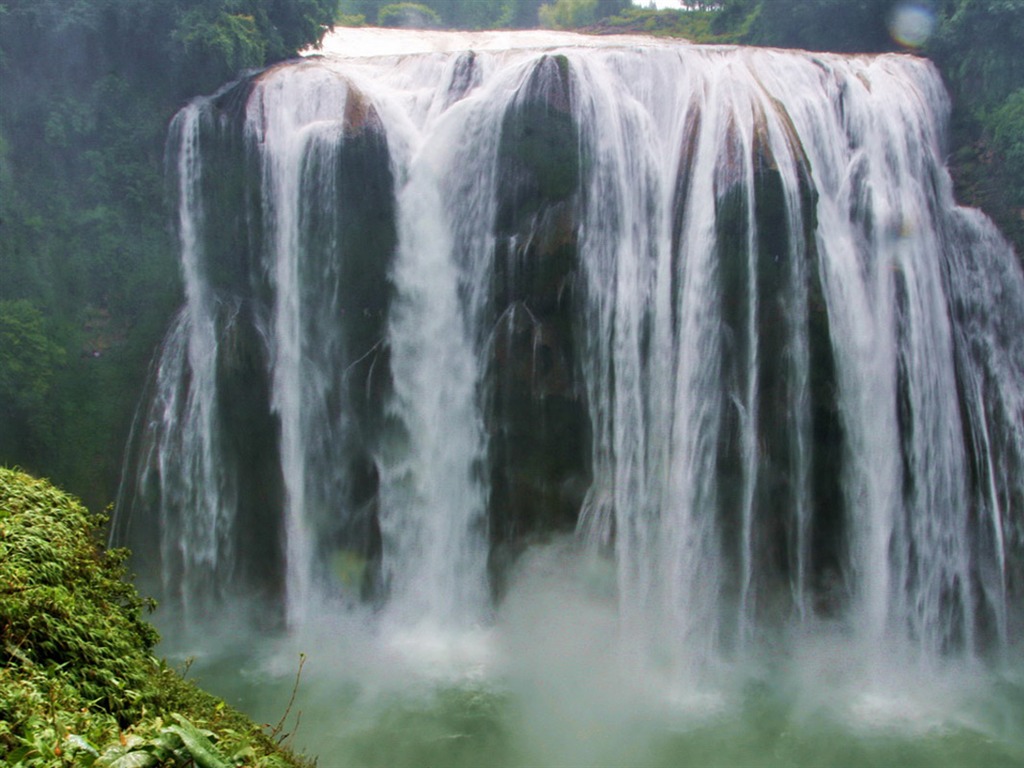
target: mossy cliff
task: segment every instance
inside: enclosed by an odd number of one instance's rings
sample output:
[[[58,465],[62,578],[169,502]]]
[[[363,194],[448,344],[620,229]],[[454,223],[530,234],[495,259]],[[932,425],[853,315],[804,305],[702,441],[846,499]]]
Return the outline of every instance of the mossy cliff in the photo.
[[[281,750],[257,725],[185,680],[151,655],[158,633],[140,617],[147,603],[124,578],[125,550],[104,550],[96,541],[104,517],[90,514],[79,501],[46,482],[14,470],[0,468],[0,707],[0,764],[26,766],[108,766],[112,768],[194,765],[209,768],[236,766],[302,766],[302,761]]]

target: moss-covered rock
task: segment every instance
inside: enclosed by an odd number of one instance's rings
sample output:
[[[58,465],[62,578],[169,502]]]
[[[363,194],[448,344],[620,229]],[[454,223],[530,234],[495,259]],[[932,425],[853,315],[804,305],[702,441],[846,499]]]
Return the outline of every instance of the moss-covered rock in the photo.
[[[278,748],[254,723],[186,681],[151,655],[158,634],[140,615],[148,604],[124,578],[125,550],[104,550],[95,540],[105,518],[89,513],[79,501],[48,483],[14,470],[0,468],[0,670],[0,765],[39,766],[300,766],[303,762]]]

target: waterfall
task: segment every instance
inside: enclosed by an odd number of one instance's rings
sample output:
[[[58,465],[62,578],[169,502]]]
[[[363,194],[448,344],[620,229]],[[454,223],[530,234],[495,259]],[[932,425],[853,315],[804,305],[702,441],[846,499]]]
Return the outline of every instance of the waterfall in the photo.
[[[1024,581],[1024,280],[1015,254],[983,216],[956,206],[942,155],[948,104],[939,76],[928,62],[902,55],[849,56],[535,34],[491,39],[420,36],[424,53],[380,56],[333,52],[270,68],[188,105],[173,123],[168,148],[187,301],[155,367],[151,401],[138,426],[119,514],[134,519],[129,538],[161,574],[164,593],[195,621],[235,594],[264,598],[290,627],[368,601],[403,625],[470,626],[485,623],[520,552],[547,535],[574,532],[581,546],[613,562],[625,641],[668,654],[680,673],[824,622],[834,622],[867,645],[900,642],[927,658],[1005,649],[1024,619],[1019,607]]]

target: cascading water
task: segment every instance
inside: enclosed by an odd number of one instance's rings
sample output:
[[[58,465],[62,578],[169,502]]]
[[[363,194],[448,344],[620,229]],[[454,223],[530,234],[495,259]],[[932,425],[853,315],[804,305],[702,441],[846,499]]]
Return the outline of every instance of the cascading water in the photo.
[[[400,625],[485,625],[523,549],[552,532],[573,531],[613,566],[623,641],[667,659],[682,680],[714,658],[741,658],[776,639],[833,622],[866,645],[905,644],[925,660],[1005,650],[1021,628],[1024,587],[1024,280],[1014,254],[982,216],[956,207],[941,156],[947,99],[930,64],[907,56],[852,57],[627,41],[535,38],[519,49],[375,57],[329,54],[271,68],[184,109],[169,139],[187,303],[164,348],[127,482],[133,545],[160,567],[164,593],[186,611],[211,610],[233,595],[262,594],[294,629],[327,612],[370,601]]]

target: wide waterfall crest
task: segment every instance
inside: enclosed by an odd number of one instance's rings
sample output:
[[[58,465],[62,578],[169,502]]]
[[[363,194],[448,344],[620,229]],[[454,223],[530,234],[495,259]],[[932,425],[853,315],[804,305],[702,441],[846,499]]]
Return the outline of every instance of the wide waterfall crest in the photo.
[[[138,428],[125,488],[131,512],[117,527],[145,558],[159,563],[162,591],[199,622],[229,595],[261,596],[295,627],[317,612],[370,602],[399,624],[484,624],[523,549],[553,533],[574,531],[593,557],[614,562],[621,629],[629,643],[665,650],[681,672],[815,623],[835,622],[867,643],[901,642],[931,657],[1004,648],[1021,627],[1024,580],[1024,349],[1017,333],[1024,310],[1024,281],[1015,255],[983,217],[956,207],[941,155],[949,104],[931,65],[907,56],[858,57],[619,40],[585,45],[575,36],[537,46],[357,58],[333,52],[266,70],[184,108],[169,139],[187,303],[157,365],[148,415]]]

